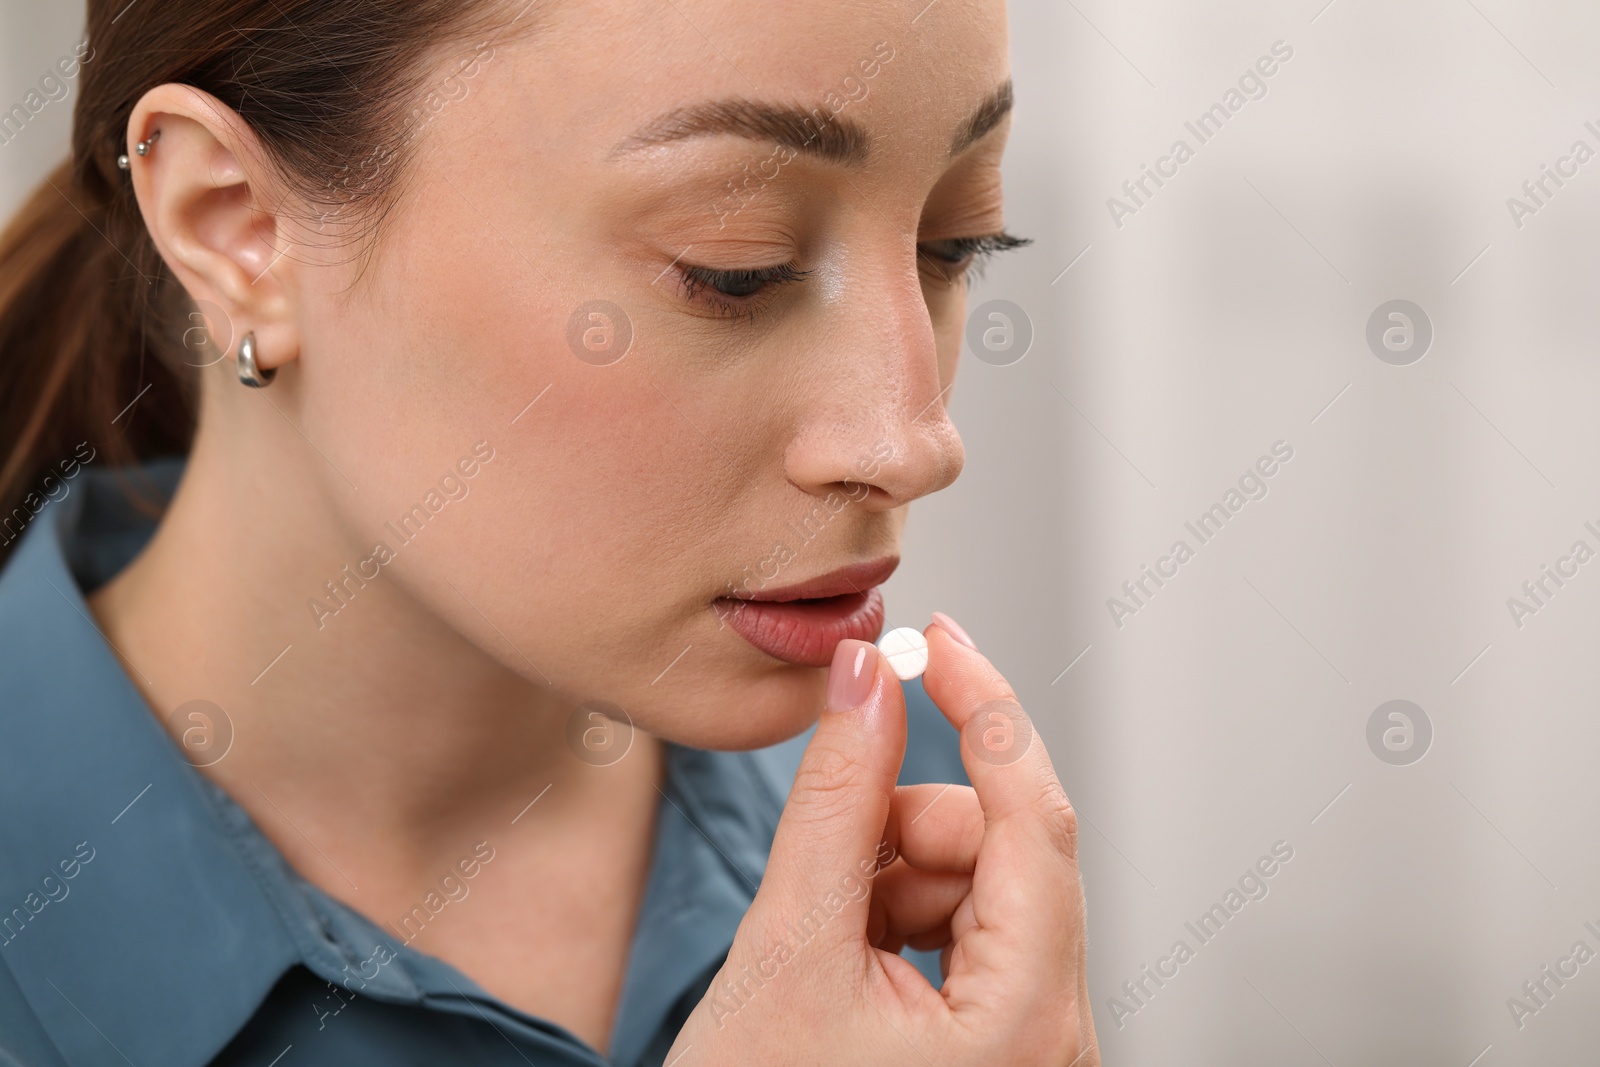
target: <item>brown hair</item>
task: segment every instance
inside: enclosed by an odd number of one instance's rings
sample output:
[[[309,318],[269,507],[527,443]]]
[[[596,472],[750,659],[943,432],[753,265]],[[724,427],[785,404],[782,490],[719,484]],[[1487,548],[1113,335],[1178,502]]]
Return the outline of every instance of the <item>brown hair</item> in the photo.
[[[392,205],[416,130],[435,52],[483,37],[491,41],[531,30],[550,0],[165,0],[129,5],[126,0],[89,0],[86,41],[79,46],[80,84],[73,119],[71,158],[56,167],[0,234],[0,567],[33,512],[39,484],[87,443],[97,461],[113,468],[187,450],[194,431],[198,391],[193,373],[197,310],[161,259],[143,222],[128,173],[118,167],[132,110],[146,90],[170,81],[190,85],[216,96],[249,124],[284,181],[311,205],[361,225],[362,236],[373,238]]]

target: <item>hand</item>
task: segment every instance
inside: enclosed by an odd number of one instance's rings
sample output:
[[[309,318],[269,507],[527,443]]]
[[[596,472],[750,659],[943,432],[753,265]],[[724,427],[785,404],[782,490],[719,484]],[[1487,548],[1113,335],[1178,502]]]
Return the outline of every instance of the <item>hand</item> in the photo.
[[[1100,1067],[1087,990],[1083,896],[1077,860],[1076,817],[1046,753],[1009,685],[986,658],[931,624],[925,690],[962,736],[961,758],[973,786],[896,786],[907,737],[903,689],[872,644],[842,641],[829,674],[829,703],[803,756],[774,840],[763,882],[711,987],[690,1015],[665,1061],[673,1067],[824,1064]],[[941,948],[945,982],[937,991],[897,950]]]

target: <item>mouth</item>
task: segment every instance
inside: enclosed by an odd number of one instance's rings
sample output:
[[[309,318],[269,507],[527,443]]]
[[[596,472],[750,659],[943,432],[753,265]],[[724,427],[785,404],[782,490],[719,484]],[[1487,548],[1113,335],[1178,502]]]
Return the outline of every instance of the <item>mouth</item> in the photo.
[[[711,605],[722,621],[755,647],[780,660],[801,666],[828,667],[838,642],[845,639],[876,641],[884,626],[885,612],[880,586],[898,566],[899,558],[894,556],[846,567],[792,586],[714,599]]]

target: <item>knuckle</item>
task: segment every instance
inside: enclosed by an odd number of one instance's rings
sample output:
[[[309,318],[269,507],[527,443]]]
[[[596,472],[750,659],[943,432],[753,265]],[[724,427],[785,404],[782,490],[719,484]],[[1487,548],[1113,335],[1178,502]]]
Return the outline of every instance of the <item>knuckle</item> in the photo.
[[[1026,717],[1026,712],[1016,692],[1003,675],[991,667],[988,676],[971,696],[974,707],[1003,706],[1011,717]]]
[[[1008,679],[992,661],[987,661],[984,681],[986,690],[992,698],[1011,700],[1020,706],[1020,699]]]
[[[809,819],[829,820],[852,810],[859,804],[859,793],[868,775],[868,769],[860,759],[843,748],[831,745],[809,752],[797,771],[791,795],[797,803],[801,813]]]
[[[1060,850],[1069,857],[1076,859],[1079,826],[1076,812],[1065,790],[1055,777],[1051,776],[1042,789],[1038,808],[1047,832]]]

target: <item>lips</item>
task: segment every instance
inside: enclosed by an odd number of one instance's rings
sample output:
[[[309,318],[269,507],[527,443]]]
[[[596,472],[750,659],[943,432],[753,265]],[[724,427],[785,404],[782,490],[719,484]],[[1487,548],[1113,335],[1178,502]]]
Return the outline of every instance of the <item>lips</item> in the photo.
[[[846,639],[877,641],[886,618],[880,586],[898,566],[898,556],[852,565],[787,587],[759,590],[740,597],[719,597],[711,603],[721,620],[755,647],[780,660],[803,666],[828,667],[838,641]]]

